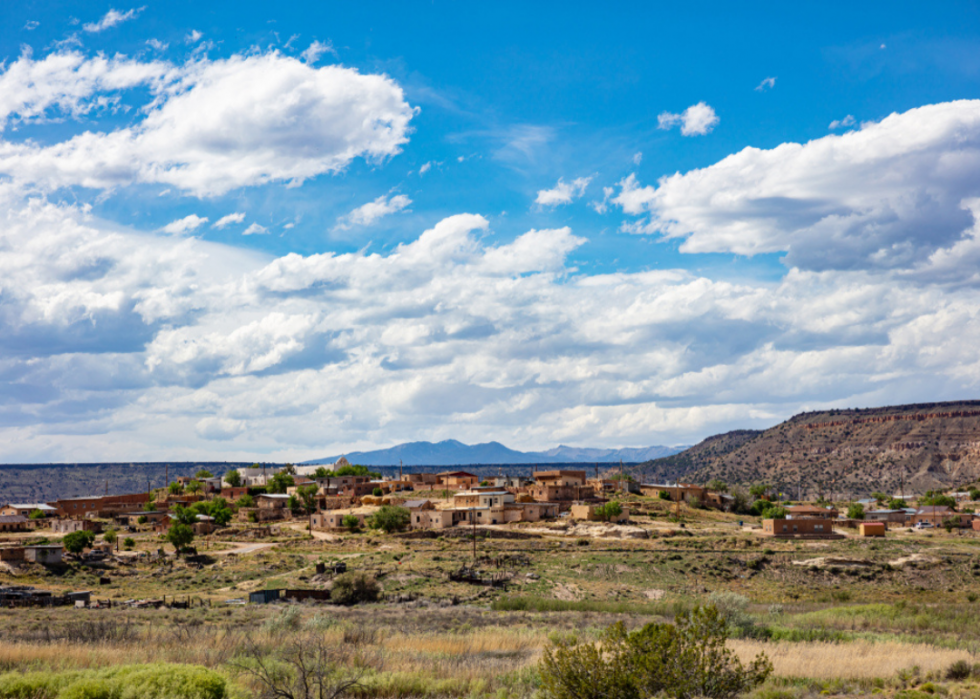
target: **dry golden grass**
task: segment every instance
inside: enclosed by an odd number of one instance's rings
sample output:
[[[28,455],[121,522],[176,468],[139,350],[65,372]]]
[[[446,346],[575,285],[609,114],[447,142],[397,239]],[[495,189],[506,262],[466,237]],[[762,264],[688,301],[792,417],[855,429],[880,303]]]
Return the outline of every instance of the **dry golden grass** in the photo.
[[[728,644],[744,663],[749,661],[762,651],[773,661],[775,675],[784,677],[823,679],[866,679],[891,677],[903,670],[917,666],[925,673],[944,670],[957,660],[973,661],[967,651],[944,649],[929,645],[892,642],[875,643],[864,641],[855,641],[841,644],[825,643],[766,643],[748,640],[731,640]]]

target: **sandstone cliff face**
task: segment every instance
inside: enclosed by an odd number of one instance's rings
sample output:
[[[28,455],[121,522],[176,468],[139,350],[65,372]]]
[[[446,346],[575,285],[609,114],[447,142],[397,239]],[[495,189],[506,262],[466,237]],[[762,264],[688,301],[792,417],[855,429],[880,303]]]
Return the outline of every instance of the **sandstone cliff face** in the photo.
[[[761,433],[726,453],[715,456],[678,476],[701,482],[717,477],[730,483],[769,482],[792,497],[856,497],[878,490],[891,494],[903,491],[915,493],[934,488],[965,484],[980,479],[980,400],[955,403],[923,404],[861,410],[846,410],[802,414]],[[684,452],[671,458],[682,463]]]

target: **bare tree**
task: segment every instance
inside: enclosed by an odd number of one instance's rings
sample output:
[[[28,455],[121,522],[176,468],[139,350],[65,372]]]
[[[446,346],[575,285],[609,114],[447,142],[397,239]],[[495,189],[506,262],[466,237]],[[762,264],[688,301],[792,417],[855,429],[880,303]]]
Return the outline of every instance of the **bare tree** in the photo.
[[[228,664],[250,679],[261,699],[341,699],[352,695],[364,686],[362,681],[368,673],[382,669],[383,661],[380,652],[366,650],[355,644],[330,644],[322,634],[304,633],[287,638],[283,636],[275,637],[268,647],[261,646],[250,636],[246,637],[240,656]]]

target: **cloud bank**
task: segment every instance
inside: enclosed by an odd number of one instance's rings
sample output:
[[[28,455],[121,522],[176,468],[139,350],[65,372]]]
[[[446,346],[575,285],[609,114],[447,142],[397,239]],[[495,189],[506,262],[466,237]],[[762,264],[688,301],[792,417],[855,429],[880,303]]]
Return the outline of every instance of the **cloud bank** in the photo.
[[[72,186],[107,189],[138,183],[166,184],[199,197],[217,196],[232,189],[283,181],[295,186],[317,175],[341,170],[357,157],[379,161],[401,152],[414,111],[406,102],[401,87],[384,75],[364,75],[353,69],[336,66],[315,67],[274,52],[212,61],[201,60],[176,67],[161,61],[143,63],[126,59],[84,58],[78,53],[52,54],[38,63],[25,54],[0,74],[0,118],[33,119],[53,107],[74,116],[92,109],[109,93],[147,84],[156,98],[142,109],[144,116],[135,125],[104,133],[86,131],[58,144],[43,145],[32,142],[0,141],[0,173],[46,190]]]

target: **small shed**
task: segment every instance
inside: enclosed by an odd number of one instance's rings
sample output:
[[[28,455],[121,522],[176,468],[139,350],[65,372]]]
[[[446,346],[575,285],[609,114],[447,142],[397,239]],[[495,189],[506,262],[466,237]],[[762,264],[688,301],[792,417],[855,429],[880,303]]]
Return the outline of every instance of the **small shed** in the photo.
[[[262,590],[251,592],[249,595],[249,602],[255,604],[267,604],[279,600],[281,596],[282,590],[278,589],[270,589],[268,590]]]
[[[24,556],[27,561],[39,563],[43,565],[53,565],[62,563],[64,551],[63,545],[32,545],[24,547]]]
[[[884,537],[886,532],[886,522],[862,522],[859,526],[859,532],[861,537]]]

